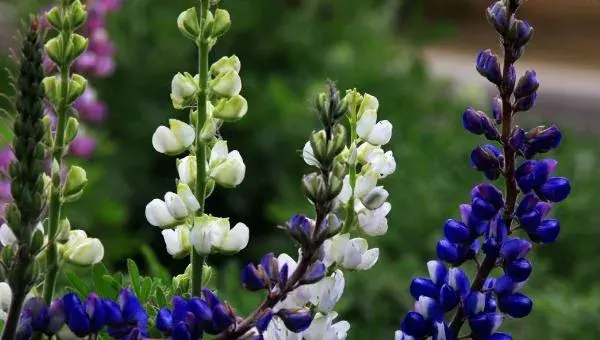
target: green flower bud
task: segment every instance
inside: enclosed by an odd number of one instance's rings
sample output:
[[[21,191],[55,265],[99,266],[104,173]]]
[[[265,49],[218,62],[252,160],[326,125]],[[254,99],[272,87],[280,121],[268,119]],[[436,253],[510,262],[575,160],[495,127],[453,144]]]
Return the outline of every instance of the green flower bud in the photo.
[[[220,74],[225,73],[231,70],[236,71],[234,72],[239,73],[241,69],[241,63],[239,59],[235,54],[230,57],[223,57],[216,62],[211,65],[210,70],[212,75],[216,76]]]
[[[8,224],[17,238],[17,240],[20,236],[20,230],[22,219],[21,212],[17,206],[14,202],[9,204],[5,212],[5,217]],[[15,190],[14,186],[18,184],[13,182],[12,184],[13,186],[12,190]]]
[[[327,138],[325,130],[320,130],[311,134],[310,140],[310,144],[313,151],[314,158],[321,164],[326,167],[331,163],[332,158],[328,157],[327,146]]]
[[[181,295],[189,292],[190,280],[190,276],[185,274],[181,274],[174,277],[173,277],[172,281],[172,285],[174,289],[174,295],[177,294]]]
[[[348,168],[346,163],[344,159],[338,155],[339,156],[335,158],[332,171],[332,174],[340,178],[344,178],[348,171]]]
[[[248,104],[245,98],[240,95],[236,95],[229,99],[222,99],[219,103],[215,108],[213,112],[213,116],[226,122],[235,122],[239,120],[245,116],[248,110]]]
[[[50,101],[53,105],[58,105],[60,98],[60,80],[58,76],[51,76],[49,77],[45,77],[42,82],[43,83],[46,96]]]
[[[3,261],[4,265],[10,268],[11,265],[14,257],[14,253],[15,249],[11,245],[7,245],[2,248],[1,253],[2,263]]]
[[[30,253],[33,254],[37,254],[42,248],[44,244],[44,235],[43,230],[36,228],[33,232],[31,243]]]
[[[69,81],[68,94],[67,98],[68,104],[72,104],[75,100],[81,96],[85,90],[87,85],[87,80],[82,76],[78,74],[73,74]]]
[[[231,20],[229,12],[223,9],[216,9],[214,17],[214,21],[212,35],[213,37],[217,38],[225,34],[230,29],[231,25]]]
[[[206,183],[205,198],[207,198],[213,193],[215,186],[215,181],[212,179],[208,179],[208,180]]]
[[[332,200],[339,195],[341,191],[343,186],[343,182],[342,179],[332,175],[333,176],[329,176],[329,181],[328,186],[329,190],[327,194],[326,200]]]
[[[66,202],[72,202],[78,200],[81,196],[88,182],[85,170],[83,168],[76,166],[71,166],[67,174],[65,183],[62,188],[62,192],[63,198]]]
[[[49,11],[45,13],[46,18],[51,27],[52,27],[58,31],[62,31],[64,26],[64,19],[61,12],[58,7],[54,7],[49,10]]]
[[[196,94],[198,90],[198,82],[190,73],[184,72],[186,73],[177,73],[173,78],[171,84],[171,92],[170,96],[175,109],[181,109],[192,106],[196,104]]]
[[[88,44],[89,43],[88,39],[78,34],[72,34],[71,37],[66,56],[67,60],[63,61],[65,63],[69,63],[73,61],[87,50]]]
[[[50,59],[57,64],[62,65],[66,59],[66,52],[64,48],[63,35],[58,35],[58,36],[50,39],[44,46],[46,52]]]
[[[68,242],[71,229],[70,220],[69,222],[68,218],[63,218],[59,223],[59,227],[58,232],[56,238],[57,242],[61,243],[63,244]]]
[[[67,143],[71,143],[75,138],[77,136],[79,124],[78,120],[74,117],[69,117],[67,123],[65,133],[65,142]]]
[[[242,84],[241,79],[237,72],[233,70],[229,70],[228,72],[220,74],[209,83],[211,90],[216,94],[222,97],[232,97],[240,93],[242,88]]]
[[[319,203],[325,201],[327,197],[327,187],[322,175],[316,172],[310,174],[304,175],[302,181],[302,189],[305,195],[311,202],[315,203]]]
[[[70,29],[74,31],[76,30],[84,24],[87,18],[87,14],[86,7],[79,1],[81,0],[77,0],[72,3],[69,10],[67,20],[68,20]]]
[[[51,124],[52,124],[50,116],[46,115],[42,118],[42,125],[44,129],[44,136],[42,141],[47,148],[52,148],[54,142],[52,133]]]
[[[214,17],[212,12],[208,11],[205,19],[203,23],[203,28],[204,38],[207,40],[211,39],[214,25]]]
[[[200,138],[204,141],[209,141],[215,138],[217,132],[222,122],[221,120],[215,118],[209,117],[208,117],[205,122],[201,130],[200,134]]]
[[[200,29],[196,12],[195,8],[192,7],[181,13],[178,17],[177,21],[177,25],[179,30],[186,38],[196,41],[200,34]]]
[[[214,276],[214,272],[213,268],[205,264],[203,265],[202,278],[202,285],[205,286],[212,280]]]
[[[344,148],[346,144],[346,130],[344,126],[340,124],[335,124],[332,133],[332,139],[328,145],[328,151],[327,149],[328,156],[332,158],[339,154]]]

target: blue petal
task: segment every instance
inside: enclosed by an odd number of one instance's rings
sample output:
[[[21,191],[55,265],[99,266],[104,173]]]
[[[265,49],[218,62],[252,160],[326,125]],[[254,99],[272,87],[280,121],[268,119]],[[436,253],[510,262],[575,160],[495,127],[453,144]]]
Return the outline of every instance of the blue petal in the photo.
[[[22,309],[28,311],[31,319],[31,325],[34,331],[43,331],[47,328],[49,321],[49,312],[45,302],[43,298],[37,297],[32,297],[26,301]]]
[[[472,202],[472,214],[476,219],[482,220],[489,221],[498,213],[498,209],[489,202],[481,198],[475,198]]]
[[[287,284],[288,276],[288,264],[286,263],[280,268],[279,277],[279,283],[281,286],[285,286]]]
[[[496,334],[492,334],[487,340],[513,340],[513,338],[510,334],[506,333],[494,333]]]
[[[426,336],[430,331],[430,325],[421,314],[413,311],[409,311],[405,317],[402,322],[401,329],[406,335],[412,336],[416,338],[422,338]]]
[[[544,199],[553,202],[560,202],[566,199],[570,193],[571,189],[570,183],[568,179],[564,177],[555,177],[550,179],[542,185],[539,191]]]
[[[497,313],[480,313],[476,315],[469,318],[469,325],[472,332],[473,338],[478,339],[487,339],[491,334],[495,333],[500,326],[504,318],[503,314]]]
[[[273,281],[277,281],[279,273],[277,260],[275,258],[273,253],[266,253],[261,259],[260,264],[263,268],[264,269],[267,276],[268,277]]]
[[[483,133],[484,131],[482,119],[482,114],[473,109],[469,107],[464,111],[462,118],[462,122],[465,129],[470,132],[474,134],[479,135]]]
[[[307,329],[310,325],[313,319],[313,315],[308,310],[304,310],[294,311],[283,309],[278,312],[278,315],[284,323],[286,327],[291,331],[295,333],[299,333]]]
[[[479,198],[484,200],[494,206],[498,210],[504,206],[504,202],[502,192],[493,185],[488,183],[481,183],[474,187],[471,192],[472,199]],[[496,150],[501,157],[500,151],[496,149]]]
[[[444,234],[446,238],[452,242],[457,243],[466,243],[471,241],[471,231],[466,225],[461,222],[454,219],[448,219],[444,225]]]
[[[271,321],[273,317],[273,314],[271,309],[269,309],[259,317],[256,323],[256,327],[259,333],[261,333],[261,334],[267,330],[268,326]]]
[[[219,333],[226,329],[233,324],[235,320],[228,309],[224,304],[221,303],[212,308],[213,318],[213,325],[215,333]]]
[[[539,242],[547,244],[550,244],[555,242],[560,232],[560,224],[558,220],[553,219],[549,219],[542,222],[533,232],[529,233],[530,238],[535,242]]]
[[[536,195],[532,194],[525,195],[517,207],[515,211],[516,216],[521,216],[534,210],[539,200]]]
[[[435,321],[439,321],[443,320],[444,314],[443,310],[439,303],[435,300],[429,297],[424,296],[420,296],[418,300],[415,303],[414,308],[415,312],[420,314],[427,320]]]
[[[182,320],[175,325],[171,338],[173,340],[191,340],[191,336],[188,329],[187,325]]]
[[[432,298],[437,299],[439,290],[437,286],[433,282],[432,280],[422,277],[418,277],[413,279],[410,285],[410,289],[409,290],[412,297],[416,300],[421,296],[427,296]]]
[[[548,171],[548,167],[543,163],[539,161],[535,160],[526,161],[518,167],[515,174],[519,187],[523,193],[528,193],[532,190],[541,186],[547,180],[549,175]]]
[[[433,323],[433,333],[432,340],[452,340],[455,338],[454,337],[448,326],[445,322],[441,321],[438,321]]]
[[[533,301],[528,297],[520,293],[515,293],[500,298],[498,302],[498,306],[501,311],[515,318],[522,318],[530,314],[533,307]]]
[[[173,321],[171,312],[169,309],[165,308],[161,308],[158,313],[156,319],[156,326],[159,331],[164,334],[168,335],[172,333],[173,329],[172,321]]]
[[[203,294],[206,302],[211,309],[216,307],[216,306],[221,304],[221,302],[217,296],[209,289],[207,288],[203,288],[202,291]]]
[[[173,324],[176,324],[184,320],[185,316],[187,312],[187,300],[180,296],[174,296],[172,299],[172,304],[173,308],[172,313]]]
[[[86,312],[90,321],[90,333],[94,334],[98,333],[106,324],[106,320],[107,318],[104,306],[99,296],[95,293],[90,293],[86,302],[85,306]]]
[[[208,326],[212,323],[213,315],[212,311],[206,302],[197,297],[193,297],[188,301],[187,308],[204,327]]]
[[[103,303],[106,314],[107,322],[108,326],[118,326],[123,324],[124,322],[121,311],[119,305],[115,302],[111,300],[107,299],[103,299]]]
[[[51,336],[57,333],[61,329],[64,324],[66,320],[66,316],[65,312],[64,303],[62,299],[57,299],[51,303],[49,310],[49,321],[46,328],[44,332],[47,336]]]
[[[453,309],[459,304],[460,298],[454,289],[445,283],[440,290],[440,296],[439,300],[441,307],[442,305],[443,310],[447,312]]]
[[[510,261],[524,257],[531,251],[532,247],[531,243],[523,239],[511,237],[506,239],[502,246],[500,251],[501,255],[506,261]]]
[[[447,278],[447,274],[448,272],[444,264],[440,261],[435,260],[427,261],[427,265],[431,280],[435,284],[439,287],[444,284]]]
[[[267,283],[265,279],[268,277],[268,273],[261,273],[262,265],[258,269],[253,263],[249,263],[242,269],[242,278],[241,278],[243,286],[250,291],[257,291],[263,289],[267,287]]]
[[[437,254],[439,258],[443,261],[454,264],[460,262],[464,259],[465,251],[456,244],[451,242],[447,239],[444,238],[439,241],[436,247]]]
[[[471,292],[465,300],[465,304],[464,306],[467,316],[473,316],[480,313],[484,311],[486,304],[486,295],[480,292]]]
[[[140,301],[130,290],[124,289],[121,295],[123,296],[122,313],[123,318],[125,323],[130,324],[136,324],[147,325],[148,316],[143,307]]]
[[[496,281],[494,289],[495,293],[500,296],[507,295],[509,295],[513,293],[519,288],[518,284],[507,275],[501,275]]]
[[[301,279],[299,283],[302,284],[309,284],[317,282],[321,280],[325,276],[326,270],[325,264],[318,260],[312,264],[307,270],[307,271]]]
[[[526,259],[522,258],[510,262],[506,265],[505,270],[506,274],[511,277],[512,280],[516,282],[522,282],[528,279],[532,271],[532,267],[530,262]]]
[[[70,330],[75,334],[80,337],[86,336],[90,334],[91,330],[90,320],[89,319],[82,302],[76,294],[71,293],[66,295],[62,298],[65,308],[65,312],[66,316],[67,324]]]
[[[459,268],[451,268],[449,271],[448,280],[449,286],[453,288],[459,297],[462,299],[466,298],[470,290],[470,285],[469,280],[467,276],[464,271]]]

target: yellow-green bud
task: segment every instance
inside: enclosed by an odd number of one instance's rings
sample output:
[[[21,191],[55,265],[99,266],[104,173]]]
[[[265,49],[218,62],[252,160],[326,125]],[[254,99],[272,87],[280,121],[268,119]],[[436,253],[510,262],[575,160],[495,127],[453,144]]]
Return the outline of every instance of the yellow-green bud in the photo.
[[[78,98],[82,95],[86,88],[87,84],[87,80],[82,76],[78,74],[73,74],[69,82],[67,101],[69,105],[74,102]]]
[[[213,116],[226,122],[235,122],[239,120],[245,116],[248,110],[248,104],[245,98],[238,94],[228,99],[222,99],[219,103],[215,108],[213,112]]]
[[[68,13],[69,28],[72,30],[76,30],[84,24],[87,18],[87,14],[86,7],[79,0],[75,0],[72,4]]]
[[[69,63],[73,61],[82,54],[86,51],[89,42],[88,39],[78,34],[72,34],[68,49],[67,58],[65,62],[69,62]]]
[[[199,37],[200,33],[200,29],[196,12],[196,9],[192,7],[184,11],[178,16],[177,23],[178,28],[183,35],[189,39],[196,41],[195,40]]]
[[[44,78],[42,82],[43,84],[46,96],[54,106],[58,104],[60,100],[60,80],[58,76],[50,76]]]
[[[65,142],[67,143],[71,143],[75,138],[77,136],[79,124],[78,120],[74,117],[69,117],[67,123],[65,133]]]
[[[46,115],[42,118],[42,124],[44,129],[44,133],[43,142],[45,146],[49,148],[53,147],[54,139],[53,141],[52,128],[51,129],[52,122],[50,116]]]
[[[70,220],[69,222],[68,218],[63,218],[59,223],[58,233],[57,234],[56,238],[57,242],[62,243],[67,243],[69,241],[69,237],[71,229]]]
[[[83,168],[76,166],[71,166],[67,174],[66,180],[63,186],[62,191],[63,199],[67,202],[71,202],[75,201],[80,198],[88,182],[85,170]]]
[[[215,76],[232,70],[239,73],[241,68],[241,64],[240,60],[235,54],[230,57],[223,57],[211,65],[210,70],[211,74]]]
[[[47,20],[51,27],[52,27],[58,31],[62,31],[64,24],[64,19],[61,12],[58,7],[52,7],[45,15]]]
[[[230,15],[228,11],[223,9],[216,9],[214,17],[214,23],[212,33],[213,37],[217,38],[225,34],[230,29],[231,25],[231,20]]]
[[[44,244],[44,235],[43,230],[36,228],[33,232],[33,233],[31,241],[31,246],[30,250],[31,254],[35,254],[39,252],[42,248]]]

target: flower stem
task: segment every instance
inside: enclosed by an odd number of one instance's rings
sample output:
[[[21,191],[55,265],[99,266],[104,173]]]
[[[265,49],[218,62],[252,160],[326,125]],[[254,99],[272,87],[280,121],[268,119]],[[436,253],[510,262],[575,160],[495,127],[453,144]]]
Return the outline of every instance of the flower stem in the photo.
[[[509,139],[512,131],[513,123],[512,118],[514,109],[511,101],[512,89],[507,89],[506,81],[510,67],[514,63],[512,47],[509,42],[504,42],[503,78],[502,83],[498,86],[502,102],[502,131],[501,138],[505,160],[505,164],[503,174],[506,184],[506,197],[504,209],[504,219],[509,232],[510,230],[517,198],[519,192],[517,186],[515,175],[516,152],[510,144]],[[474,280],[471,286],[471,291],[481,291],[486,280],[491,272],[495,267],[498,255],[491,253],[486,255],[477,272]],[[450,324],[450,331],[457,337],[466,318],[463,308],[459,308],[453,318]]]
[[[204,214],[206,183],[206,145],[204,141],[201,137],[202,128],[207,118],[208,80],[208,59],[209,49],[208,42],[205,36],[204,25],[209,9],[209,0],[199,0],[196,6],[196,10],[200,31],[200,35],[197,42],[198,52],[199,88],[197,100],[198,113],[198,117],[195,128],[196,132],[196,142],[195,146],[197,167],[197,173],[195,193],[200,204],[200,208],[196,213],[198,217]],[[202,281],[203,269],[206,257],[192,250],[191,255],[192,276],[191,281],[192,296],[200,296],[202,288]]]
[[[349,232],[354,222],[355,215],[354,210],[354,201],[355,197],[354,193],[356,184],[356,160],[349,165],[349,182],[352,192],[349,200],[347,206],[346,212],[346,216],[343,228],[340,234],[344,234]],[[357,115],[356,113],[357,107],[352,108],[353,112],[351,112],[349,124],[350,128],[350,138],[351,146],[355,142],[357,138],[356,125]],[[350,159],[354,156],[349,155]]]
[[[59,66],[61,73],[61,86],[60,101],[57,110],[57,125],[55,139],[51,154],[53,163],[51,172],[52,182],[49,212],[48,228],[47,230],[48,242],[46,258],[46,270],[43,293],[44,300],[47,304],[51,303],[54,294],[55,286],[59,268],[58,263],[58,252],[55,240],[59,224],[62,206],[60,191],[61,183],[61,171],[60,167],[65,149],[65,132],[67,120],[68,108],[68,98],[69,76],[70,63],[65,63]],[[68,43],[70,32],[61,32],[65,37],[64,41]],[[55,167],[53,162],[57,162],[59,166]]]

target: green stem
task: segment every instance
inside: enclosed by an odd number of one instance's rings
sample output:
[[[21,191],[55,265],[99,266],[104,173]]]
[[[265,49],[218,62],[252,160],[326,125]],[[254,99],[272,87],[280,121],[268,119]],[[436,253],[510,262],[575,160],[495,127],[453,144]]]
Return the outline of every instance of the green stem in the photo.
[[[60,166],[64,154],[65,144],[65,132],[67,120],[68,106],[68,101],[69,74],[70,64],[65,64],[60,66],[61,74],[61,87],[60,100],[57,111],[57,124],[55,140],[52,152],[52,162],[56,161],[60,165],[57,167],[52,166],[52,184],[50,200],[48,228],[47,232],[48,240],[46,259],[46,272],[43,293],[44,300],[47,304],[51,303],[54,293],[56,281],[59,269],[58,262],[58,253],[57,246],[55,241],[60,219],[62,205],[60,192],[61,180],[61,173]],[[69,36],[70,32],[66,33],[62,32],[65,36]]]
[[[200,203],[200,208],[195,215],[200,216],[204,214],[206,183],[206,144],[201,137],[201,132],[207,118],[208,80],[208,59],[209,49],[203,26],[207,16],[209,8],[209,0],[199,0],[196,6],[196,10],[200,28],[200,36],[197,41],[198,51],[199,88],[197,100],[198,102],[198,117],[195,128],[196,130],[196,142],[195,146],[197,167],[197,174],[195,191],[197,199]],[[191,255],[192,276],[191,281],[192,296],[200,296],[202,287],[202,275],[204,264],[206,257],[192,250]]]
[[[356,184],[356,175],[357,177],[356,168],[356,161],[349,165],[349,183],[352,190],[351,196],[348,202],[345,221],[343,228],[340,234],[343,234],[349,232],[354,222],[355,217],[354,206],[354,192]],[[356,124],[356,119],[350,119],[350,140],[352,144],[357,139]],[[356,114],[353,111],[352,116],[356,118]]]

